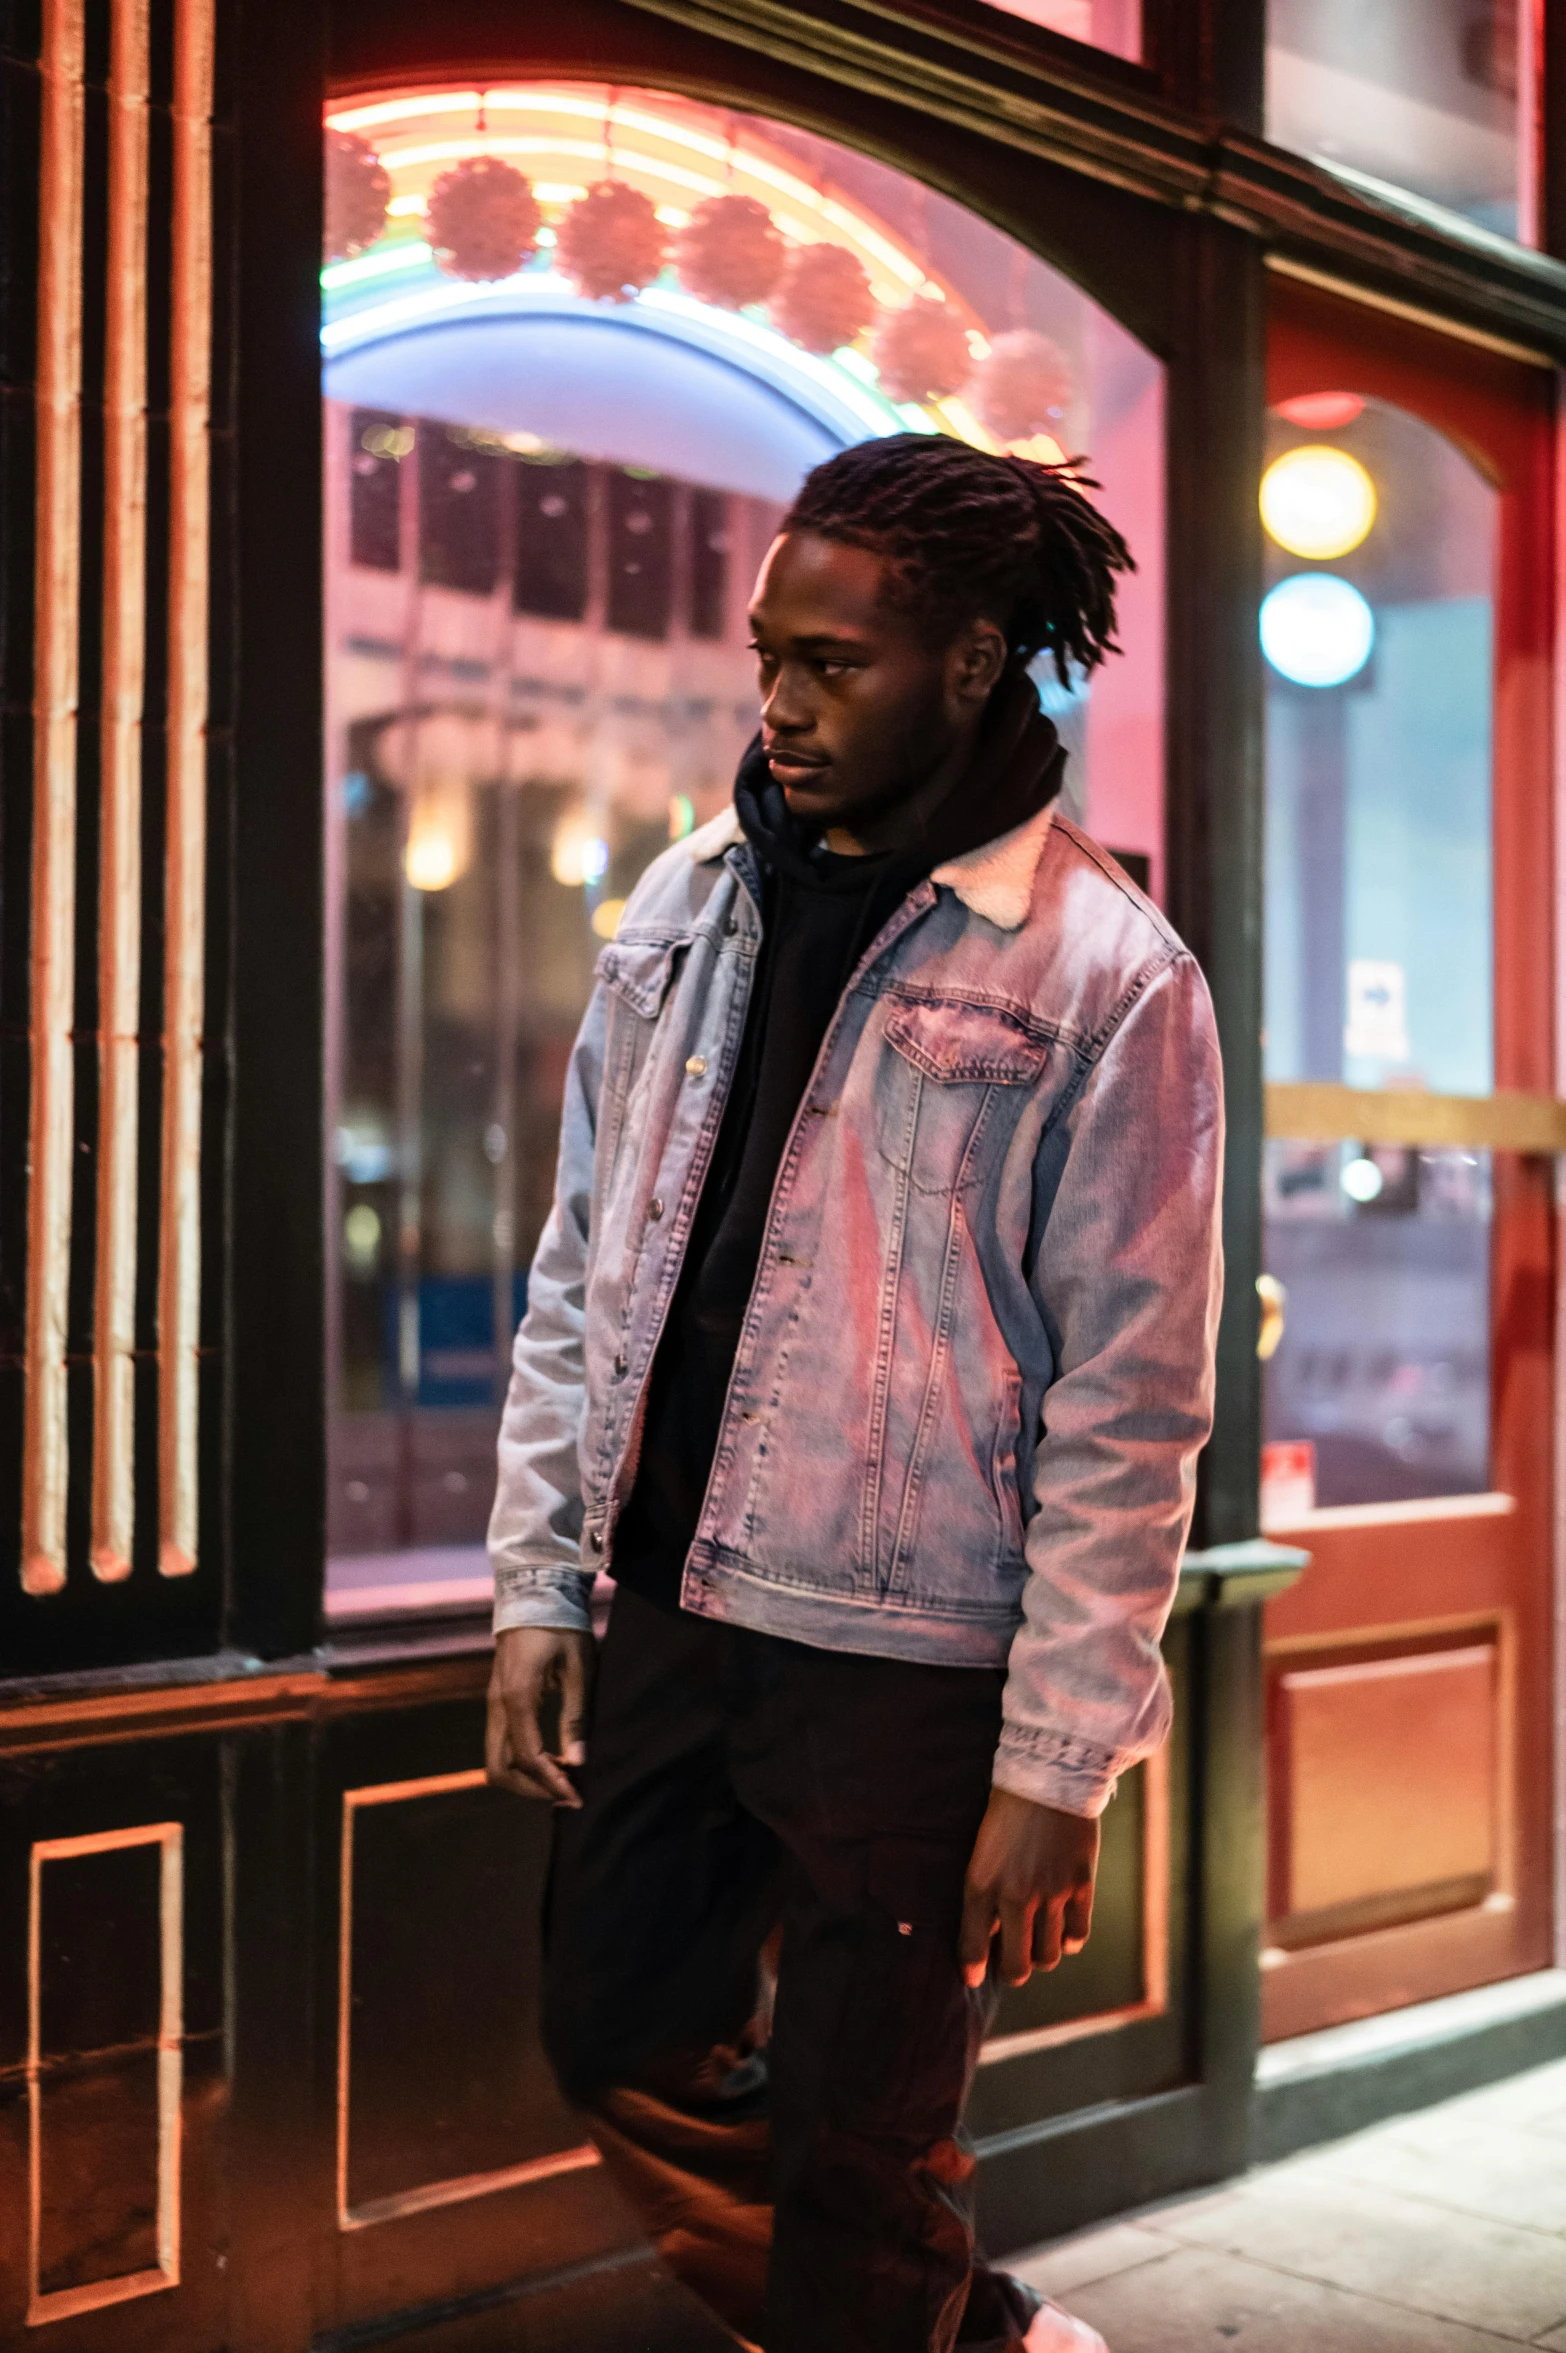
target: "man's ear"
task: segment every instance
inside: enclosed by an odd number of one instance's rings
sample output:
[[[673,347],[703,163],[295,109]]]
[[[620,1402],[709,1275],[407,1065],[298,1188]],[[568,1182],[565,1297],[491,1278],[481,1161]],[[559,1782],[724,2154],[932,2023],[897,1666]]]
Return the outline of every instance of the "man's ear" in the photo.
[[[969,707],[986,702],[1005,669],[1008,651],[1004,632],[991,620],[979,618],[966,623],[953,640],[948,652],[947,669],[948,689],[958,702]]]

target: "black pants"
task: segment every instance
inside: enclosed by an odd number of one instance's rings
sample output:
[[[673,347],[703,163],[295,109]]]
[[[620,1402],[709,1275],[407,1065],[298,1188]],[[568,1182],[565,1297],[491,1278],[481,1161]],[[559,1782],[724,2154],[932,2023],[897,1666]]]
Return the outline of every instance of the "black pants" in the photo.
[[[959,2119],[994,1997],[966,1986],[956,1957],[962,1881],[987,1796],[1000,1719],[1001,1673],[920,1665],[822,1651],[660,1610],[625,1589],[616,1594],[601,1660],[578,1813],[559,1814],[546,1922],[545,2039],[563,2088],[583,2109],[609,2169],[642,2212],[665,2260],[745,2343],[776,2353],[996,2353],[1020,2344],[1037,2300],[974,2258],[972,2161]]]

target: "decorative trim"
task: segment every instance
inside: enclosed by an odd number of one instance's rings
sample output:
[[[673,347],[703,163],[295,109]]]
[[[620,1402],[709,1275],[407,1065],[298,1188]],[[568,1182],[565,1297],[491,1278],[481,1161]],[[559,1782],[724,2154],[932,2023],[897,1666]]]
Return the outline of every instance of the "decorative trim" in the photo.
[[[1335,1530],[1360,1530],[1444,1523],[1456,1520],[1500,1518],[1516,1514],[1517,1498],[1502,1492],[1487,1492],[1464,1495],[1431,1497],[1371,1504],[1324,1507],[1277,1524],[1306,1539]]]
[[[183,1931],[183,1826],[177,1821],[34,1843],[31,1850],[28,1943],[29,2256],[27,2326],[36,2326],[178,2286],[180,2277],[180,2180],[182,2137]],[[160,2016],[158,2038],[158,2261],[156,2267],[47,2293],[40,2286],[42,2210],[41,2069],[41,1868],[46,1861],[119,1850],[142,1845],[160,1846]]]
[[[486,1773],[476,1769],[344,1790],[340,1874],[336,2188],[338,2228],[343,2233],[492,2194],[564,2173],[586,2169],[601,2162],[597,2148],[585,2143],[511,2167],[424,2184],[351,2207],[348,2196],[352,1999],[353,1851],[355,1815],[362,1808],[485,1787]]]
[[[1168,1931],[1170,1888],[1170,1792],[1167,1747],[1161,1747],[1145,1758],[1142,1894],[1143,1991],[1138,2002],[1035,2029],[991,2038],[981,2049],[979,2065],[989,2065],[1116,2031],[1167,2014],[1169,1989]]]
[[[104,553],[99,955],[99,1117],[91,1567],[107,1583],[129,1576],[134,1524],[134,1374],[138,1171],[139,1003],[141,972],[141,762],[145,683],[147,446],[146,395],[149,40],[150,0],[117,0],[113,10],[109,102],[104,424]]]
[[[27,1593],[47,1596],[65,1583],[68,1462],[66,1349],[71,1235],[74,1105],[72,1030],[74,1016],[76,757],[79,675],[80,453],[85,0],[43,0],[35,490],[36,522],[30,1045],[31,1067],[21,1580]]]
[[[486,1627],[480,1641],[442,1646],[446,1655],[381,1651],[373,1660],[350,1663],[350,1671],[334,1672],[296,1662],[259,1673],[259,1662],[230,1653],[196,1663],[187,1680],[177,1680],[165,1669],[133,1682],[120,1671],[60,1679],[68,1688],[42,1698],[37,1685],[25,1686],[9,1705],[0,1692],[0,1755],[221,1731],[262,1722],[309,1720],[482,1699],[490,1668],[493,1644]]]
[[[477,2198],[566,2173],[588,2169],[602,2162],[598,2149],[589,2142],[565,2151],[549,2155],[509,2168],[449,2179],[379,2198],[339,2212],[339,2229],[352,2231]]]
[[[212,258],[211,178],[214,0],[179,0],[175,26],[173,235],[170,432],[170,591],[165,903],[164,1073],[159,1304],[159,1569],[166,1577],[188,1574],[196,1567],[198,1498],[197,1447],[201,1269],[200,1186],[205,906]]]
[[[1330,1143],[1348,1138],[1370,1144],[1432,1148],[1465,1148],[1552,1155],[1566,1152],[1566,1101],[1550,1096],[1503,1090],[1481,1097],[1434,1094],[1415,1089],[1364,1090],[1327,1082],[1270,1082],[1265,1088],[1265,1130],[1267,1137]]]

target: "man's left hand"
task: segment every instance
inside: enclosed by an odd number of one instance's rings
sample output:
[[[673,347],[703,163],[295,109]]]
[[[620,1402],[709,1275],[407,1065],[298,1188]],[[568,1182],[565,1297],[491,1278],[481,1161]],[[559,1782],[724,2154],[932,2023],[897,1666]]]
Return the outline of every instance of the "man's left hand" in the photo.
[[[991,1794],[966,1875],[960,1953],[965,1978],[972,1987],[984,1982],[993,1936],[1000,1934],[999,1975],[1014,1987],[1025,1983],[1034,1968],[1055,1969],[1064,1953],[1079,1952],[1089,1935],[1100,1840],[1099,1820],[1065,1812],[997,1788]]]

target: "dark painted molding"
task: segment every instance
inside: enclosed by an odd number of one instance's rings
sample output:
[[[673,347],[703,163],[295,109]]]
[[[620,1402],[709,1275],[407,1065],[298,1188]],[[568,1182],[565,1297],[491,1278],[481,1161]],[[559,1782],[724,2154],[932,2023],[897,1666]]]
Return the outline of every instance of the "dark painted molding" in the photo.
[[[309,0],[252,0],[227,12],[238,141],[237,225],[228,264],[237,282],[231,350],[237,420],[237,497],[231,532],[238,643],[232,882],[236,910],[231,1017],[234,1070],[230,1157],[229,1599],[226,1640],[269,1657],[305,1650],[319,1631],[325,1521],[323,1014],[322,634],[319,295],[322,207],[320,104],[326,69],[322,11]]]
[[[1216,1425],[1201,1468],[1194,1542],[1198,1547],[1247,1539],[1256,1534],[1261,1375],[1255,1354],[1261,1245],[1259,1172],[1262,1131],[1262,689],[1254,635],[1262,581],[1262,541],[1255,489],[1261,470],[1264,387],[1264,275],[1255,241],[1215,219],[1192,216],[1183,223],[1177,283],[1180,322],[1167,399],[1169,599],[1166,837],[1169,913],[1207,973],[1224,1058],[1228,1135],[1224,1206],[1226,1291],[1219,1336]]]
[[[1231,2169],[1224,2158],[1209,2166],[1204,2153],[1220,2144],[1213,2128],[1214,2097],[1205,2086],[1194,2084],[1149,2098],[1115,2103],[990,2137],[979,2143],[979,2235],[987,2250],[999,2256],[1082,2227],[1105,2216],[1218,2179]]]
[[[858,0],[823,8],[790,6],[787,0],[622,0],[625,8],[646,10],[768,58],[786,57],[867,97],[887,99],[1155,201],[1219,213],[1266,241],[1311,252],[1357,281],[1552,356],[1566,353],[1566,268],[1549,254],[1469,234],[1459,221],[1448,236],[1425,220],[1373,202],[1315,164],[1264,143],[1254,101],[1256,28],[1239,48],[1226,39],[1224,74],[1197,66],[1198,88],[1230,122],[1220,137],[1202,115],[1183,114],[1161,99],[1110,90],[1104,59],[1091,85],[1064,76],[1057,58],[1035,42],[974,40],[955,7],[892,13]],[[1238,0],[1223,8],[1215,1],[1219,25],[1248,16]]]
[[[1413,2112],[1566,2055],[1566,1976],[1551,1970],[1549,1995],[1532,2006],[1508,2008],[1503,1997],[1530,1981],[1486,1989],[1501,1997],[1494,2016],[1447,2020],[1442,2014],[1468,2008],[1473,1996],[1422,2005],[1408,2014],[1405,2035],[1394,2044],[1380,2031],[1355,2052],[1353,2027],[1304,2038],[1319,2049],[1313,2064],[1269,2075],[1265,2058],[1254,2092],[1252,2159],[1267,2163],[1401,2114]],[[1279,2045],[1267,2057],[1284,2059],[1291,2046]],[[1386,2020],[1362,2021],[1367,2028],[1384,2029]]]

